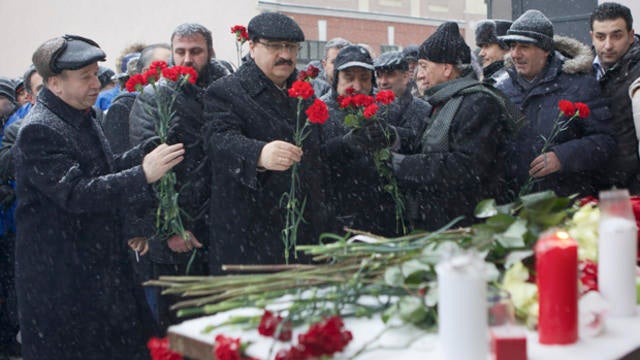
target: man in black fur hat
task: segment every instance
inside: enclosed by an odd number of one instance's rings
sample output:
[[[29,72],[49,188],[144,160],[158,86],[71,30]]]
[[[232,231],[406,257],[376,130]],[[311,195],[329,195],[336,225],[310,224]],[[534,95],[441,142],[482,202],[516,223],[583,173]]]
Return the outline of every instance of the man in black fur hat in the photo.
[[[487,20],[479,23],[475,29],[476,44],[480,49],[479,55],[482,61],[483,73],[483,80],[492,84],[495,83],[495,78],[504,72],[504,57],[509,51],[509,46],[497,37],[505,35],[512,23],[505,20]]]

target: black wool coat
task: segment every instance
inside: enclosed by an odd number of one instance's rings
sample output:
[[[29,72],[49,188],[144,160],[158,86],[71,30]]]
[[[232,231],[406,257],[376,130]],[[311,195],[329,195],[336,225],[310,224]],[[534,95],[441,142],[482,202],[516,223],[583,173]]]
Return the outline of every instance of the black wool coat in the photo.
[[[285,263],[284,248],[281,232],[284,227],[285,211],[281,205],[282,195],[290,190],[291,171],[260,171],[257,166],[258,159],[263,147],[271,141],[280,140],[292,143],[296,119],[298,99],[288,97],[287,91],[279,89],[260,69],[252,59],[242,65],[236,73],[215,82],[208,88],[205,97],[205,147],[212,166],[210,261],[210,272],[219,273],[221,264],[262,264]],[[332,212],[327,201],[330,190],[326,157],[322,147],[324,135],[322,125],[310,124],[309,133],[302,146],[304,154],[299,165],[300,191],[300,201],[306,197],[305,220],[300,226],[298,232],[298,244],[317,243],[319,235],[329,227],[327,220]],[[301,112],[301,121],[306,119],[304,111],[312,100],[306,100]],[[295,79],[295,71],[287,81],[288,88]],[[302,261],[291,257],[289,261]]]
[[[504,109],[493,95],[483,92],[464,94],[458,92],[445,96],[449,91],[448,87],[462,81],[481,86],[478,82],[468,76],[437,85],[430,89],[428,103],[434,107],[429,126],[421,136],[416,151],[395,156],[394,173],[402,190],[406,195],[407,211],[416,229],[436,230],[459,216],[465,216],[460,225],[468,225],[474,222],[473,212],[478,202],[487,198],[503,198],[508,190],[506,175],[506,151],[509,141],[508,125],[501,116]],[[439,111],[450,101],[461,96],[462,100],[444,137],[447,149],[433,149],[423,144],[423,138],[440,123]]]
[[[27,360],[38,359],[143,359],[149,357],[145,345],[148,338],[142,323],[150,318],[146,304],[137,304],[134,292],[142,290],[134,285],[120,218],[121,210],[153,200],[153,194],[141,166],[144,151],[138,147],[117,158],[113,156],[92,111],[85,112],[73,109],[44,87],[29,118],[22,126],[15,147],[17,193],[16,286],[18,298],[23,357]]]

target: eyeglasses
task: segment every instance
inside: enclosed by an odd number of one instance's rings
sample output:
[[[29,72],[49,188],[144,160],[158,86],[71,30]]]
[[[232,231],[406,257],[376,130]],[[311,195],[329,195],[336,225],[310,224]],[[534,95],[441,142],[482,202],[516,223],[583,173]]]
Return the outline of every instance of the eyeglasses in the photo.
[[[256,41],[258,43],[264,46],[270,51],[275,53],[284,50],[291,53],[295,53],[302,47],[298,44],[292,43],[271,43]]]

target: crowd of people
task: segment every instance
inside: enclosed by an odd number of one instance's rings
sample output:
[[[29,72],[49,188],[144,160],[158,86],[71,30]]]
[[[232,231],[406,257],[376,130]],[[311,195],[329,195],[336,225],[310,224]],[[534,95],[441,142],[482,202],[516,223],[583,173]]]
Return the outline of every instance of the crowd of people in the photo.
[[[457,225],[472,225],[475,205],[482,199],[493,198],[502,204],[533,191],[552,190],[558,195],[597,195],[600,190],[617,187],[640,193],[638,134],[640,129],[640,44],[629,8],[616,3],[599,4],[590,19],[592,46],[555,34],[552,22],[539,10],[528,10],[514,21],[486,20],[476,26],[476,52],[465,43],[456,22],[445,22],[421,44],[377,56],[366,46],[338,37],[327,42],[318,77],[311,81],[316,96],[328,105],[326,124],[311,124],[300,147],[293,139],[297,116],[311,105],[289,96],[288,90],[297,78],[297,54],[305,35],[294,19],[271,11],[254,16],[247,26],[249,50],[238,69],[215,56],[211,31],[198,24],[177,25],[167,44],[136,45],[126,49],[118,61],[117,72],[98,65],[106,56],[97,43],[82,36],[66,35],[48,40],[35,50],[30,67],[19,81],[0,77],[1,144],[0,151],[0,203],[3,213],[0,272],[0,348],[4,355],[22,355],[24,359],[147,359],[146,340],[179,321],[169,307],[175,299],[141,283],[167,275],[222,275],[222,264],[272,264],[308,262],[307,258],[294,252],[285,260],[282,233],[286,221],[282,198],[290,190],[292,166],[297,163],[298,195],[305,206],[297,237],[298,244],[318,243],[320,234],[352,228],[392,237],[413,230],[435,230],[462,216]],[[152,185],[171,169],[175,173],[186,235],[157,233],[156,217],[157,198]],[[138,93],[124,90],[125,79],[148,70],[155,60],[193,68],[198,75],[195,83],[163,81]],[[356,128],[345,125],[348,114],[341,100],[354,94],[373,95],[384,90],[393,92],[395,99],[378,119]],[[403,198],[407,229],[397,227],[396,204],[377,168],[375,154],[382,149],[392,150],[385,160]],[[166,143],[160,143],[155,131],[160,117],[156,105],[159,98],[173,99]],[[585,104],[574,122],[557,107],[561,100]]]

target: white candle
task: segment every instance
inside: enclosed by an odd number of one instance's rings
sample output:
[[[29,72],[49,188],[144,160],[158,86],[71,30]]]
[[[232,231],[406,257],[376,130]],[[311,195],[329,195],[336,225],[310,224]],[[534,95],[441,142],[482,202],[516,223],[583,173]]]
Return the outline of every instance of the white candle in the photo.
[[[608,314],[615,316],[633,316],[636,311],[637,297],[635,283],[637,244],[637,231],[635,222],[621,217],[604,217],[599,225],[598,260],[598,286],[600,292],[610,305]]]
[[[487,360],[489,348],[488,343],[487,288],[484,271],[484,263],[482,259],[473,253],[457,256],[439,263],[436,268],[438,276],[438,323],[439,345],[442,359],[453,360]]]

